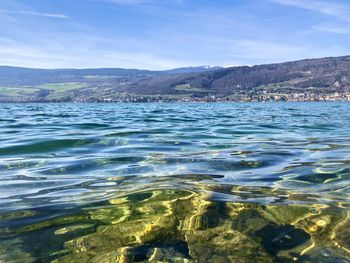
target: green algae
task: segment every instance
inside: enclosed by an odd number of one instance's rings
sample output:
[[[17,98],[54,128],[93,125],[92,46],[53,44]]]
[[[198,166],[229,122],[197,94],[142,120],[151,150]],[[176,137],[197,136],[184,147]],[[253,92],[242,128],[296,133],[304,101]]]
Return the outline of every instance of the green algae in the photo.
[[[79,214],[62,216],[20,228],[8,229],[8,236],[14,236],[8,244],[17,248],[24,262],[46,261],[61,262],[317,262],[328,262],[330,257],[344,263],[350,259],[349,235],[350,219],[349,214],[344,208],[347,204],[340,206],[333,204],[268,204],[264,205],[260,204],[236,202],[220,202],[212,200],[212,195],[208,191],[197,192],[175,189],[156,189],[136,193],[112,199],[100,206],[86,207]],[[36,253],[27,245],[28,238],[39,233],[46,234],[46,241],[56,246],[45,246],[44,241],[39,241],[41,254]],[[9,247],[1,246],[1,251],[9,259],[14,256]],[[258,192],[268,193],[268,189],[262,188]],[[238,191],[237,187],[231,187],[230,191]],[[26,236],[23,240],[19,234]]]

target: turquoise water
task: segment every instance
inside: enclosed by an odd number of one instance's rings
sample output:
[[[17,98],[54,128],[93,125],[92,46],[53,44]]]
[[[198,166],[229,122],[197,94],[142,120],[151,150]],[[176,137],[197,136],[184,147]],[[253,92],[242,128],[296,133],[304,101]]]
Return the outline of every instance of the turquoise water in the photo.
[[[350,103],[279,103],[147,104],[0,104],[0,262],[244,262],[350,262],[350,214],[349,203],[350,183]]]

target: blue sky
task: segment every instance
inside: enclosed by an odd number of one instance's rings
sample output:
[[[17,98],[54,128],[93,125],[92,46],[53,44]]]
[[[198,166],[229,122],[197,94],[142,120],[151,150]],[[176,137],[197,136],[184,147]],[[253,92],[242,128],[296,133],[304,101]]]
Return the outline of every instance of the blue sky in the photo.
[[[116,67],[152,69],[165,69],[186,66],[211,65],[248,65],[329,56],[350,55],[350,0],[344,0],[174,0],[0,0],[0,65],[48,68],[69,68]]]

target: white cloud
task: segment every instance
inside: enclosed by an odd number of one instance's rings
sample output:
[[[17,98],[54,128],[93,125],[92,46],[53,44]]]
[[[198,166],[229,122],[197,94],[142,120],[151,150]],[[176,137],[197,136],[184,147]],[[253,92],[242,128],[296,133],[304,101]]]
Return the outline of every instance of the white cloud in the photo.
[[[55,18],[62,19],[66,19],[69,17],[63,14],[49,13],[48,13],[32,11],[18,10],[14,11],[10,10],[6,10],[0,9],[0,13],[7,14],[19,15],[23,15],[38,16]]]
[[[269,0],[272,2],[279,4],[292,6],[300,8],[305,9],[316,11],[322,13],[326,15],[332,16],[345,21],[349,21],[350,23],[350,6],[337,3],[335,1],[331,1],[309,0]]]

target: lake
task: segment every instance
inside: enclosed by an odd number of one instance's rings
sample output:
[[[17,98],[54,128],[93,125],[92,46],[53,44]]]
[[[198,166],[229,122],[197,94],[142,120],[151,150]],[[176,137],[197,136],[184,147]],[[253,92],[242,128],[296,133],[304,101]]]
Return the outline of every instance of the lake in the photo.
[[[315,103],[166,103],[144,104],[0,104],[0,262],[350,262],[350,104],[338,102]]]

